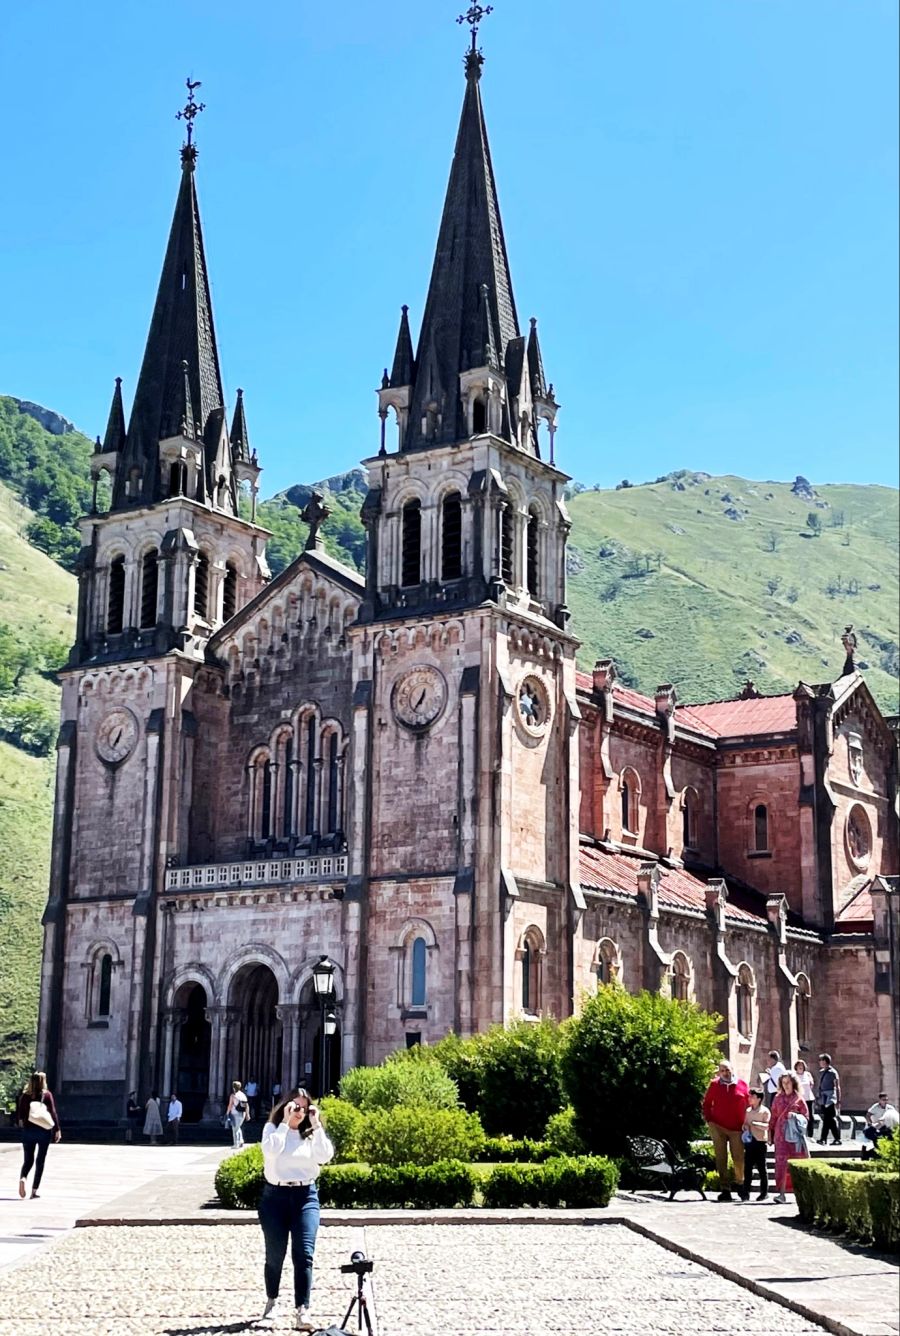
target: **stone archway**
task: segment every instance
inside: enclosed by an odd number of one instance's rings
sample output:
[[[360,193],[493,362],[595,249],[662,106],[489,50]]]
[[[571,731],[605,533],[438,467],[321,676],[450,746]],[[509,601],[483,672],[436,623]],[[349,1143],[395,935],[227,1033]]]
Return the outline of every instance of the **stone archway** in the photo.
[[[231,1080],[240,1080],[244,1085],[251,1079],[258,1083],[260,1108],[267,1111],[274,1086],[282,1081],[282,1027],[278,1007],[278,981],[269,966],[260,962],[249,962],[238,970],[231,982],[229,1008],[234,1018],[234,1036],[229,1055],[231,1071],[225,1074],[230,1089]]]
[[[204,987],[197,983],[186,983],[178,991],[176,998],[177,1032],[173,1071],[173,1089],[162,1094],[178,1093],[184,1106],[183,1122],[198,1122],[202,1118],[209,1091],[211,1046],[211,1028],[207,1015],[207,996]]]

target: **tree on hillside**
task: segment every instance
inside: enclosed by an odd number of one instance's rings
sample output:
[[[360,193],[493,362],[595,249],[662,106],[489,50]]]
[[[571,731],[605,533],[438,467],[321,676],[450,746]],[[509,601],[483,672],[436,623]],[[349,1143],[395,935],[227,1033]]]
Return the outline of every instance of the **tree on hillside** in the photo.
[[[814,537],[818,537],[821,535],[822,525],[821,516],[816,512],[809,512],[807,516],[806,525],[811,530]]]

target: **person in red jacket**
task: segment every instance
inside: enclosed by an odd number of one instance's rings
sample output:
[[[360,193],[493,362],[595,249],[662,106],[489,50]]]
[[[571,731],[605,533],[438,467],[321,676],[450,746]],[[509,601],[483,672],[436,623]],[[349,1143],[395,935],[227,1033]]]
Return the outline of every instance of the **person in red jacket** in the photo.
[[[740,1198],[745,1201],[748,1195],[744,1185],[744,1150],[741,1134],[745,1114],[749,1104],[748,1086],[745,1081],[736,1079],[733,1064],[727,1060],[719,1062],[717,1075],[710,1084],[704,1097],[702,1109],[714,1147],[716,1168],[720,1184],[719,1201],[730,1201],[733,1197],[727,1186],[728,1151],[730,1146],[733,1167],[734,1184]]]

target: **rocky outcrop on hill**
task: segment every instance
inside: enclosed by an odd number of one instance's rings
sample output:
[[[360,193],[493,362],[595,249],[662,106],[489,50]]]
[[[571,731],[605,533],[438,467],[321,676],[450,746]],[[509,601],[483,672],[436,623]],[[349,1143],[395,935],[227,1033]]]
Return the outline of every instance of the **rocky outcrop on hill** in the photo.
[[[75,425],[57,413],[31,401],[24,401],[10,396],[21,412],[25,413],[39,423],[42,427],[53,435],[60,436],[76,431]]]

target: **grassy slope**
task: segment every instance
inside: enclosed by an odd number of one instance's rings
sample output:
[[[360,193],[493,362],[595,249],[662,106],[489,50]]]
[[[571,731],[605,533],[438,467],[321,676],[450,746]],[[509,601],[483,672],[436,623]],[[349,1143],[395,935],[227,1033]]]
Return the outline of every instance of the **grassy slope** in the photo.
[[[47,893],[55,757],[36,758],[0,741],[0,916],[0,1087],[11,1068],[28,1061],[33,1043],[37,1013],[41,936],[40,919]],[[25,631],[39,622],[71,641],[74,633],[75,580],[48,557],[30,547],[20,533],[32,517],[0,483],[0,621]],[[33,674],[27,685],[29,693],[57,706],[60,693],[54,683]]]
[[[580,569],[570,575],[569,596],[575,630],[583,642],[579,658],[589,668],[596,657],[616,657],[636,684],[649,691],[664,680],[676,683],[682,701],[733,695],[750,676],[762,690],[791,689],[799,680],[824,681],[838,676],[844,656],[839,637],[846,623],[855,623],[868,682],[884,710],[897,712],[896,648],[898,639],[898,492],[881,486],[823,485],[815,490],[827,509],[793,495],[788,483],[756,483],[727,477],[689,481],[682,492],[668,482],[611,492],[585,492],[571,499],[571,546]],[[634,553],[662,553],[660,569],[639,577],[632,576]],[[804,537],[808,512],[822,516],[821,537]],[[726,518],[723,511],[731,506],[745,514],[742,522]],[[844,528],[831,528],[833,514],[843,511]],[[766,587],[771,579],[782,582],[773,596]],[[792,632],[800,633],[800,643],[786,642]],[[652,640],[636,634],[643,629],[654,632]],[[776,551],[770,551],[770,534],[776,535]],[[860,592],[845,592],[854,579]],[[842,592],[826,592],[839,580]],[[612,555],[598,556],[600,548],[612,549]]]

